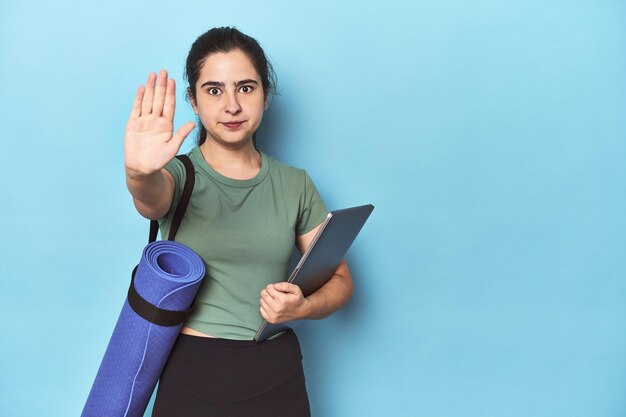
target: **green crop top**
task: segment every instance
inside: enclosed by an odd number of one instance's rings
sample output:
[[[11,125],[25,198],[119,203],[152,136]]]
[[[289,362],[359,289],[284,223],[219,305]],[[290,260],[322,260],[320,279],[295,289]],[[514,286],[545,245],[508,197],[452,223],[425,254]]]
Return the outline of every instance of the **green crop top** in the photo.
[[[245,180],[236,180],[221,175],[207,164],[199,148],[195,147],[189,154],[195,170],[195,183],[190,202],[175,239],[191,248],[204,260],[207,272],[196,298],[196,307],[184,325],[212,336],[229,339],[252,340],[262,320],[259,301],[261,291],[267,284],[285,280],[296,237],[310,231],[322,222],[328,213],[314,185],[306,171],[286,165],[261,152],[262,166],[256,177]],[[175,180],[174,199],[170,211],[159,221],[161,236],[167,236],[174,211],[180,197],[186,174],[182,163],[176,157],[165,167]]]

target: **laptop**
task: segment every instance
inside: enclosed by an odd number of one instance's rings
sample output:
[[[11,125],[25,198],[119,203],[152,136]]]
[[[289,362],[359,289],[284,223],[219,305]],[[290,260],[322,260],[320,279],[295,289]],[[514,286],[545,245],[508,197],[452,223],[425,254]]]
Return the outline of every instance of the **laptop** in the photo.
[[[300,287],[305,297],[311,294],[324,285],[330,279],[353,242],[374,209],[372,204],[332,211],[327,216],[311,243],[293,270],[287,281]],[[277,324],[273,324],[264,320],[260,326],[254,338],[257,343],[292,327],[295,322],[288,322]]]

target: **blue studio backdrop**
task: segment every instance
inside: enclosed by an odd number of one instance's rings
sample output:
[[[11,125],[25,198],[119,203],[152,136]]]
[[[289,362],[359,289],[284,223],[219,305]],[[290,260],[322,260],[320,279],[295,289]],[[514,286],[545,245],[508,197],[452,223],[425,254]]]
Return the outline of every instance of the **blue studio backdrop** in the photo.
[[[176,128],[194,116],[183,96],[182,68],[192,41],[211,26],[234,25],[259,40],[275,66],[280,93],[266,114],[258,136],[258,147],[284,161],[307,169],[330,209],[372,202],[377,208],[347,256],[355,279],[355,295],[347,307],[327,320],[306,323],[299,331],[314,417],[410,416],[447,417],[616,417],[626,415],[626,8],[624,1],[479,1],[293,2],[119,1],[26,1],[0,3],[0,109],[2,145],[0,275],[0,415],[10,417],[64,417],[80,415],[123,303],[130,277],[147,239],[148,222],[136,213],[124,181],[123,142],[125,125],[137,86],[145,82],[148,72],[166,68],[178,82]],[[194,145],[190,136],[182,151]]]

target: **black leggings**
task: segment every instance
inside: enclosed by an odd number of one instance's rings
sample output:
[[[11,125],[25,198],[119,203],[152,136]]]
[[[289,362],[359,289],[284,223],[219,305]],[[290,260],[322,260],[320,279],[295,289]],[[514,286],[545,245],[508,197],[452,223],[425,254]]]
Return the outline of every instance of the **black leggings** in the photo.
[[[180,334],[161,375],[152,417],[266,417],[310,417],[309,405],[301,359],[302,357],[298,340],[294,332],[290,330],[274,340],[268,340],[258,344],[253,341],[244,341],[210,338]]]

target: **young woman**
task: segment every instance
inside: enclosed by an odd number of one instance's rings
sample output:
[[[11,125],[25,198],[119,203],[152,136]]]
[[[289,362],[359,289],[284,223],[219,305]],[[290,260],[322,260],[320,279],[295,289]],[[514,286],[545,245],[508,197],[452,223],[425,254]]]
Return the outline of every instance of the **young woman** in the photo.
[[[186,63],[187,95],[200,124],[198,145],[188,153],[195,170],[195,186],[185,217],[176,235],[176,240],[190,247],[204,259],[207,274],[196,298],[196,308],[184,325],[160,379],[153,416],[247,416],[310,416],[298,339],[292,330],[258,344],[252,340],[262,320],[277,323],[299,319],[318,319],[328,316],[343,306],[352,295],[352,279],[347,264],[343,261],[329,282],[312,295],[305,298],[298,286],[284,282],[294,244],[304,253],[328,212],[306,171],[286,165],[255,149],[253,137],[260,124],[274,88],[272,69],[257,41],[233,28],[215,28],[201,35],[192,45]],[[167,235],[186,175],[182,163],[175,158],[184,139],[194,129],[194,123],[188,121],[174,133],[175,83],[163,69],[158,75],[151,72],[146,85],[138,88],[127,127],[125,141],[125,164],[127,185],[139,213],[149,219],[158,219],[162,235]]]

